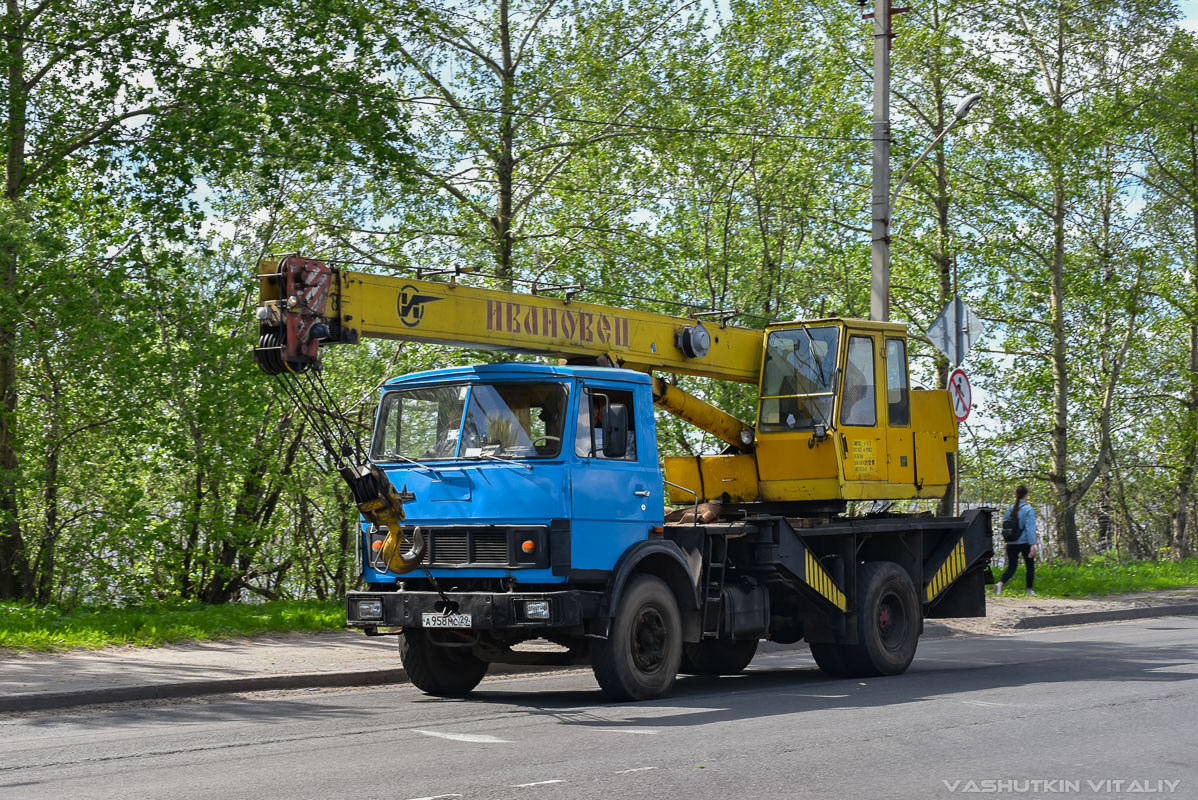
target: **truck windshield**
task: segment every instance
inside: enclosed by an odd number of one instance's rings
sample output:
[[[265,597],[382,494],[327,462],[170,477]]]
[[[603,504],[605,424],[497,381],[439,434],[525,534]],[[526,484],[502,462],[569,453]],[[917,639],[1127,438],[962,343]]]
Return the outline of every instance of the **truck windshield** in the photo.
[[[556,457],[560,452],[565,420],[566,390],[564,384],[540,383],[524,384],[508,383],[504,384],[475,384],[471,389],[462,437],[461,456],[471,458],[496,457],[511,459]]]
[[[815,326],[772,331],[768,336],[761,387],[759,428],[764,431],[809,430],[818,424],[830,427],[833,416],[833,395],[839,334],[838,326]]]
[[[384,397],[372,444],[371,459],[378,462],[413,460],[419,461],[455,458],[467,391],[466,385],[389,391]]]
[[[566,391],[565,385],[553,383],[504,383],[449,386],[391,391],[384,395],[372,445],[371,458],[375,462],[418,461],[496,457],[504,459],[551,458],[559,454],[565,417]]]

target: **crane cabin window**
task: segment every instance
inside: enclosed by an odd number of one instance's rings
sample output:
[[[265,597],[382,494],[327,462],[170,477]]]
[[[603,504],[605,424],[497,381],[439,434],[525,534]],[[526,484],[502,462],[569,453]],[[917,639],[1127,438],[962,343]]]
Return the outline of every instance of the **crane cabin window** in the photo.
[[[803,326],[794,328],[772,331],[768,334],[763,369],[758,429],[765,431],[811,430],[818,424],[830,428],[833,417],[834,391],[839,334],[839,326]]]
[[[910,423],[909,394],[909,386],[907,368],[907,359],[905,343],[902,339],[888,338],[886,356],[888,422],[892,425],[904,426]]]
[[[843,399],[842,424],[846,426],[876,426],[877,420],[873,342],[872,338],[867,336],[851,336],[849,340],[843,389]]]

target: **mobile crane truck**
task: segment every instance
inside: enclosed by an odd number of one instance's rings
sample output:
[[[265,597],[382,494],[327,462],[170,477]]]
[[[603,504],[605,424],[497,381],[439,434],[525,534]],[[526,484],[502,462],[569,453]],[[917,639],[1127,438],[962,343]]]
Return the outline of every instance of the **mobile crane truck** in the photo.
[[[956,518],[889,512],[887,501],[942,497],[950,483],[958,429],[947,391],[911,389],[904,325],[847,319],[779,323],[757,330],[564,299],[466,286],[456,277],[414,280],[346,271],[298,255],[260,264],[259,336],[253,358],[266,373],[278,376],[305,411],[321,396],[321,347],[375,338],[419,341],[550,357],[551,363],[518,361],[422,371],[385,382],[368,451],[314,419],[363,516],[359,546],[365,590],[347,594],[348,623],[369,635],[398,634],[402,663],[416,687],[435,696],[465,695],[481,681],[491,663],[591,664],[602,693],[620,701],[665,696],[679,674],[733,674],[747,667],[762,639],[785,643],[806,639],[819,669],[833,676],[893,676],[909,668],[926,618],[984,616],[992,538],[990,509],[973,509]],[[758,384],[755,425],[742,421],[658,377],[655,372]],[[727,444],[718,455],[658,459],[654,408],[675,414]],[[849,501],[878,501],[875,512],[846,516]],[[534,638],[560,645],[554,651],[512,647]]]

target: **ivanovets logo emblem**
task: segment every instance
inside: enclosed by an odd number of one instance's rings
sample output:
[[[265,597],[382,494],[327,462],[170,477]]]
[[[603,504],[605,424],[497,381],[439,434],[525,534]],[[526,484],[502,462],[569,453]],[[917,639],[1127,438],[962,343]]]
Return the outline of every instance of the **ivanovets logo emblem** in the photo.
[[[416,287],[409,284],[400,289],[397,302],[397,312],[400,320],[406,327],[415,327],[422,321],[427,303],[433,302],[442,299],[435,296],[418,293]]]

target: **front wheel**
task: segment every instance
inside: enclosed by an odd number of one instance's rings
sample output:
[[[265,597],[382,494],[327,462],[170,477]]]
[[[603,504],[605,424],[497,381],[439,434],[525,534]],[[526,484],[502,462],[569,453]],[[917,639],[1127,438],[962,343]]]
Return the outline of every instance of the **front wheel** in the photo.
[[[606,639],[593,639],[590,646],[593,671],[602,691],[608,698],[619,701],[652,699],[665,695],[671,688],[676,678],[682,654],[681,619],[676,600],[667,585],[659,578],[649,575],[637,575],[632,578],[625,589]]]
[[[472,654],[468,648],[443,646],[433,642],[425,631],[418,629],[405,629],[399,641],[400,658],[408,677],[416,687],[427,694],[444,697],[462,696],[473,690],[486,674],[489,665]]]
[[[811,644],[811,651],[820,669],[827,674],[836,677],[873,677],[902,674],[914,658],[918,642],[921,614],[920,603],[913,584],[906,571],[893,562],[867,562],[858,572],[859,600],[857,618],[858,644]]]
[[[731,675],[741,673],[749,664],[755,655],[758,645],[758,640],[706,640],[701,642],[685,644],[680,669],[682,673],[698,675]]]

